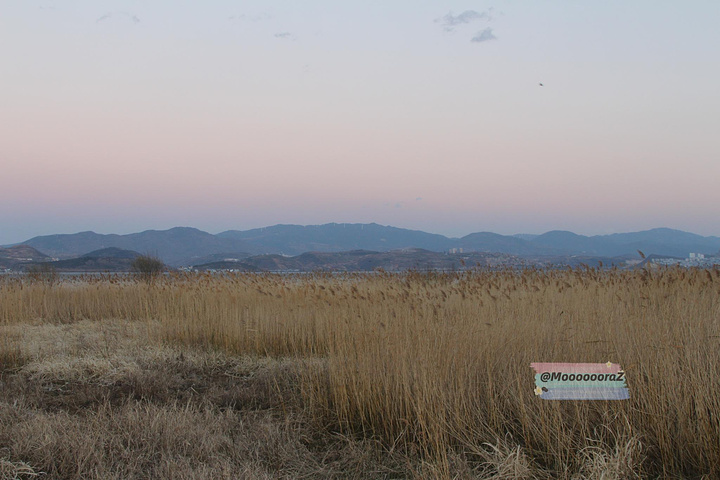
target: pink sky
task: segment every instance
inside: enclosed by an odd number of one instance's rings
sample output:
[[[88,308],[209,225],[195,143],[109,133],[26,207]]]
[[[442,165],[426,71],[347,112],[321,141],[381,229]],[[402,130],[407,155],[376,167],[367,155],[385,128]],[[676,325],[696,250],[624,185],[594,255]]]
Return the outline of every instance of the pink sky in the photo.
[[[172,2],[75,2],[54,4],[29,2],[0,5],[0,76],[4,81],[0,99],[0,244],[22,241],[34,235],[89,230],[118,233],[185,225],[215,232],[284,223],[375,222],[457,236],[477,231],[512,233],[567,229],[590,235],[664,226],[720,236],[720,161],[719,77],[720,35],[711,20],[720,14],[716,3],[610,2],[580,8],[567,3],[518,2],[511,5],[486,3],[408,2],[362,4],[258,2],[239,7],[233,2],[177,6]],[[494,38],[481,42],[470,41],[489,28]]]

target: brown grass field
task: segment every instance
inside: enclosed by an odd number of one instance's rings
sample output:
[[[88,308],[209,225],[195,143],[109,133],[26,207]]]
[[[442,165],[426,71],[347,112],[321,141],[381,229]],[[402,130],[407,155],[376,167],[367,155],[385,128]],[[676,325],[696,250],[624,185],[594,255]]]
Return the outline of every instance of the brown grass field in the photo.
[[[720,270],[684,270],[678,269],[623,271],[588,269],[496,272],[316,275],[177,275],[150,283],[119,277],[65,279],[53,284],[37,279],[0,277],[0,479],[400,478],[593,479],[665,478],[720,478]],[[624,366],[631,398],[624,401],[546,401],[535,396],[532,362],[611,362]]]

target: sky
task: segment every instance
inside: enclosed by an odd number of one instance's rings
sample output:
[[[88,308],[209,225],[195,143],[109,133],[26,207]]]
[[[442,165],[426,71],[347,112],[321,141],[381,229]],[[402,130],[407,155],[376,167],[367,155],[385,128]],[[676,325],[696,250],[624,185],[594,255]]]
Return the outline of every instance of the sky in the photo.
[[[568,230],[588,235],[671,227],[706,235],[720,235],[720,28],[720,2],[667,0],[582,2],[572,1],[244,1],[0,0],[0,244],[20,242],[37,235],[86,231],[125,233],[190,225],[212,233],[278,224],[377,223],[455,236],[486,230],[504,234]]]

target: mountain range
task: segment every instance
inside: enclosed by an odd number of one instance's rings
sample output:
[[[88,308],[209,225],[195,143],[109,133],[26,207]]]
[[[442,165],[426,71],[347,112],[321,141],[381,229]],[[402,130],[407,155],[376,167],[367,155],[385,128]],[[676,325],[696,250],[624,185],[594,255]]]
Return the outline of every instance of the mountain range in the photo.
[[[460,249],[464,252],[502,253],[524,257],[533,256],[570,256],[577,255],[609,258],[627,256],[639,258],[638,253],[685,257],[692,252],[714,255],[720,250],[720,237],[699,235],[669,228],[659,228],[638,232],[591,236],[580,235],[567,231],[552,231],[539,235],[524,234],[504,235],[488,232],[473,233],[460,238],[453,238],[425,232],[375,224],[351,224],[332,223],[321,225],[280,225],[243,231],[231,230],[214,235],[191,227],[178,227],[167,230],[152,230],[124,235],[85,232],[34,237],[20,244],[35,249],[39,253],[62,260],[73,258],[110,247],[155,255],[171,266],[189,266],[229,260],[236,261],[252,256],[271,254],[294,256],[309,252],[333,253],[363,250],[375,252],[385,252],[404,249],[421,249],[433,252],[446,252],[452,249]],[[0,259],[4,256],[0,249]]]

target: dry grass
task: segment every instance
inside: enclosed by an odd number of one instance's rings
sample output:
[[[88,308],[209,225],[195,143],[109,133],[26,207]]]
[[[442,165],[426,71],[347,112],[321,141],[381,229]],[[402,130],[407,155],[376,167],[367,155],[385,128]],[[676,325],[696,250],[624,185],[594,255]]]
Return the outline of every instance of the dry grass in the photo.
[[[0,395],[0,471],[46,472],[53,478],[149,478],[316,477],[575,478],[579,479],[710,477],[720,476],[720,403],[716,390],[720,367],[720,274],[717,270],[587,271],[541,271],[444,274],[281,276],[277,275],[177,276],[149,285],[114,278],[77,280],[48,285],[6,280],[0,287],[0,356],[2,391]],[[618,402],[590,401],[547,402],[535,397],[531,362],[604,362],[611,360],[626,368],[631,400]],[[68,439],[84,439],[76,446]]]
[[[220,352],[160,345],[155,341],[157,323],[116,320],[82,320],[72,324],[50,324],[4,327],[25,346],[24,364],[4,372],[0,378],[0,480],[42,473],[42,478],[229,478],[258,478],[345,477],[348,470],[360,478],[400,474],[406,469],[398,458],[381,458],[374,443],[351,442],[341,436],[315,431],[303,416],[297,389],[298,369],[293,360],[229,356]]]

